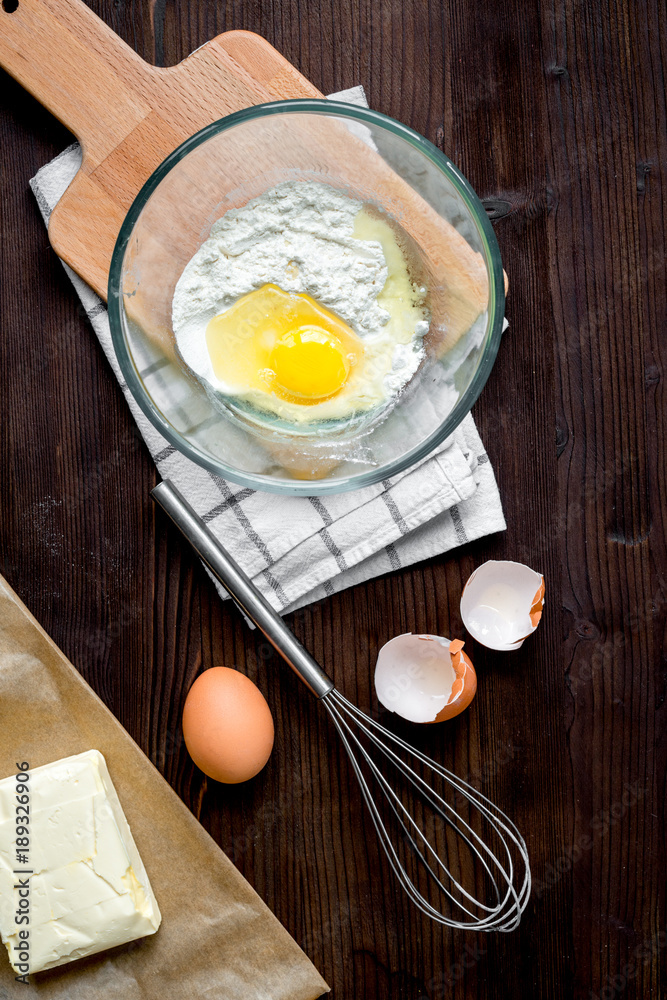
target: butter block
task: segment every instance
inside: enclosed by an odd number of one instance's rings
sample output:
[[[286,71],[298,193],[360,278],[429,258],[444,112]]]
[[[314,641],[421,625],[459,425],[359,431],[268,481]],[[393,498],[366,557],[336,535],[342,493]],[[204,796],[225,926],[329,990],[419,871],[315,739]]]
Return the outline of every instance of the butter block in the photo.
[[[161,921],[160,911],[102,754],[95,749],[30,770],[28,784],[30,801],[28,862],[17,863],[16,830],[16,775],[0,780],[0,933],[15,972],[26,975],[26,954],[30,973],[42,971],[156,933]]]

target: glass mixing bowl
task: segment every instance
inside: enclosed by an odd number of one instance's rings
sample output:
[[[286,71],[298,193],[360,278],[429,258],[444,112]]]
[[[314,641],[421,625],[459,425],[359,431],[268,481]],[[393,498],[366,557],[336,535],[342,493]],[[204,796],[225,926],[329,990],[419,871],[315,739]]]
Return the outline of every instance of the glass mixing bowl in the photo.
[[[420,134],[380,113],[338,102],[308,99],[273,102],[235,113],[201,130],[176,149],[150,177],[132,204],[119,235],[110,267],[108,302],[112,337],[120,367],[138,404],[159,431],[178,450],[217,475],[255,489],[292,494],[319,495],[347,491],[381,481],[424,459],[453,432],[477,399],[489,375],[498,350],[504,314],[504,278],[496,240],[481,201],[452,162]],[[357,413],[344,420],[294,427],[207,390],[180,357],[171,325],[171,307],[175,286],[186,264],[209,235],[213,222],[283,181],[321,181],[381,210],[395,222],[409,247],[416,280],[426,284],[431,321],[425,340],[425,360],[403,390],[383,408]]]

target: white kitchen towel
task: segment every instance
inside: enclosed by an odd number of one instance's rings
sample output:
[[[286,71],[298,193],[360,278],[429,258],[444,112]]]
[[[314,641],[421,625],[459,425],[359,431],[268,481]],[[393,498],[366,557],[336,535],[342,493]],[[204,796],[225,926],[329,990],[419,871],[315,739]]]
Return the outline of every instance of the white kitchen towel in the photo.
[[[181,454],[158,432],[136,404],[122,376],[113,349],[105,303],[70,268],[64,265],[123,391],[135,419],[162,477],[171,479],[279,612],[288,612],[354,584],[447,551],[458,545],[506,528],[494,474],[470,414],[455,433],[428,458],[402,474],[358,491],[325,497],[293,497],[253,491],[213,475]],[[81,149],[75,143],[38,172],[30,182],[45,222],[81,165]],[[367,106],[362,87],[330,96]]]

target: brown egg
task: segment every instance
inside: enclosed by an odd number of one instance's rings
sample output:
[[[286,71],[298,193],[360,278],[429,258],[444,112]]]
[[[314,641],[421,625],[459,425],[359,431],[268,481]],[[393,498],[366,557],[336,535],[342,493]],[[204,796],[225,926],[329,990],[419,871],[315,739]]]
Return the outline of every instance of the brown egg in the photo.
[[[269,707],[263,695],[252,681],[239,671],[224,667],[215,667],[207,670],[197,678],[188,693],[184,706],[182,723],[184,739],[189,753],[195,764],[208,776],[223,783],[236,784],[253,778],[265,765],[271,753],[274,739],[274,724]]]

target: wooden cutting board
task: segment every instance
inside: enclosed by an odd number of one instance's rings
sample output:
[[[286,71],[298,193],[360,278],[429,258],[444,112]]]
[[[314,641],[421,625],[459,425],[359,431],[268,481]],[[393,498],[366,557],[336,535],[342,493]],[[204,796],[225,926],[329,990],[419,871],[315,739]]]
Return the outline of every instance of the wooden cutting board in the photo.
[[[50,217],[49,234],[54,250],[106,300],[110,260],[125,214],[146,179],[173,149],[201,128],[233,112],[270,100],[302,97],[319,98],[323,95],[264,39],[246,31],[225,32],[205,44],[175,67],[161,68],[147,64],[80,0],[19,0],[14,12],[7,11],[17,0],[10,0],[0,7],[0,63],[74,133],[83,147],[83,165]],[[431,302],[440,321],[430,325],[434,353],[443,353],[463,335],[488,304],[488,278],[484,261],[465,239],[366,143],[343,126],[325,129],[314,120],[300,140],[289,130],[262,154],[289,161],[292,141],[307,150],[309,164],[367,201],[381,193],[428,259]],[[162,312],[144,309],[137,298],[133,303],[134,317],[157,342],[170,341],[170,288],[161,299]],[[172,254],[174,217],[164,218],[154,254],[159,269],[160,254]],[[255,148],[244,151],[247,158],[263,155]]]
[[[262,37],[246,31],[228,31],[207,42],[175,67],[159,68],[146,63],[80,0],[19,0],[17,9],[9,14],[0,4],[0,64],[74,133],[84,149],[82,167],[51,216],[48,235],[56,252],[106,300],[109,267],[116,238],[129,205],[152,172],[173,149],[199,129],[235,111],[271,100],[323,95]]]

